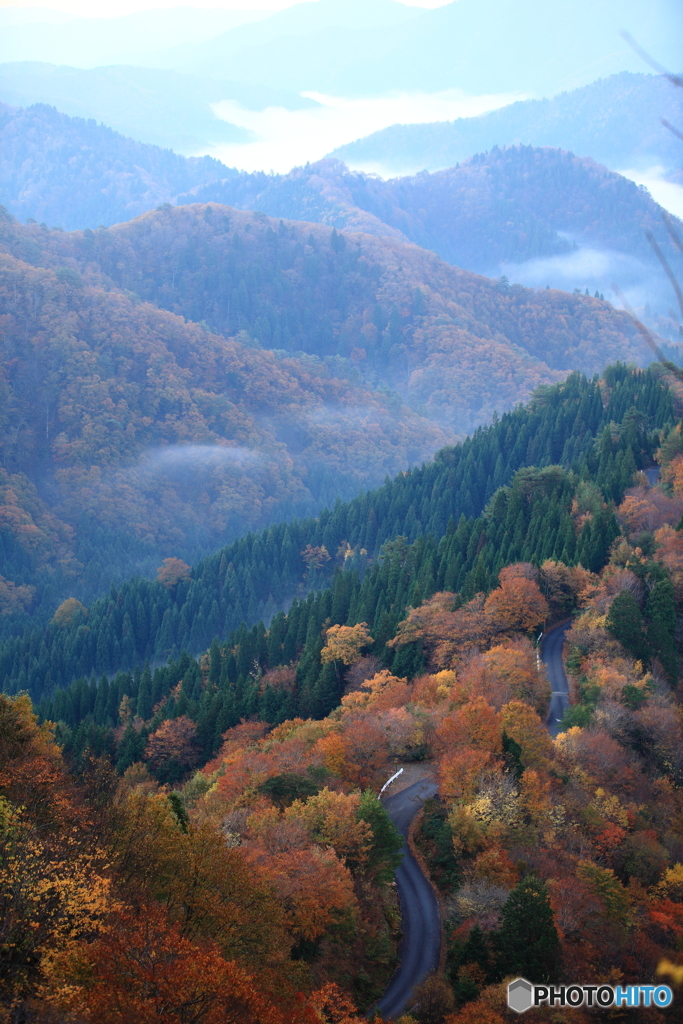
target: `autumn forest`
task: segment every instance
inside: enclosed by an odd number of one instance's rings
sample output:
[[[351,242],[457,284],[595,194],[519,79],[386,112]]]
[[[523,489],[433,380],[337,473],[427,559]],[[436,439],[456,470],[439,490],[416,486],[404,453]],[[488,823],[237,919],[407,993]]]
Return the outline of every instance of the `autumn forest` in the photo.
[[[159,155],[158,173],[187,175],[185,205],[164,204],[125,223],[70,232],[0,214],[0,1024],[359,1024],[368,1018],[403,1024],[507,1024],[507,982],[520,976],[535,984],[671,985],[672,1005],[605,1011],[604,1020],[666,1024],[680,1019],[683,978],[683,380],[667,346],[630,311],[580,289],[528,288],[451,264],[484,265],[485,256],[562,255],[572,244],[541,223],[564,188],[575,222],[640,250],[642,229],[655,230],[656,204],[624,179],[563,152],[516,147],[474,158],[447,172],[388,182],[351,173],[333,160],[289,175],[204,181],[214,164]],[[408,864],[424,880],[434,907],[430,938],[438,953],[400,998],[388,996],[406,972],[410,908],[400,873]],[[590,1024],[598,1015],[588,1008],[540,1007],[530,1017],[545,1024]],[[339,228],[327,207],[309,222],[278,215],[331,197],[350,196]],[[273,215],[225,204],[258,183]],[[489,233],[468,234],[485,206]],[[402,801],[413,801],[408,824],[397,813]],[[459,188],[471,202],[446,202]],[[526,186],[527,208],[512,194]]]

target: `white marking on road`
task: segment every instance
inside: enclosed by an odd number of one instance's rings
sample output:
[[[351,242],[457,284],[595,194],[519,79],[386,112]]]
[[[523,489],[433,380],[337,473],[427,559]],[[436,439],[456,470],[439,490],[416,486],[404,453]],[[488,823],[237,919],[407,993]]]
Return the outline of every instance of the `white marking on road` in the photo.
[[[401,767],[395,774],[391,776],[383,786],[380,791],[380,796],[391,782],[392,782],[405,770]]]

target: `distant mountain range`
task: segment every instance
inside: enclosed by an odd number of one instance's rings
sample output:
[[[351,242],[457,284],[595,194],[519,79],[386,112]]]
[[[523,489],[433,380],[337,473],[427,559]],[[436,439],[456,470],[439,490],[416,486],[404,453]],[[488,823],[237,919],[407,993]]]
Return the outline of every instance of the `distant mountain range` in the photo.
[[[614,170],[659,165],[666,169],[679,168],[683,162],[681,142],[661,123],[663,118],[676,125],[683,124],[683,90],[675,89],[663,76],[622,72],[580,88],[548,98],[520,101],[483,115],[446,122],[394,125],[336,149],[330,155],[358,168],[380,169],[382,173],[413,173],[422,169],[435,170],[450,167],[474,154],[499,146],[522,144],[568,149],[580,156],[589,156]]]
[[[656,323],[659,330],[674,340],[679,330],[668,317],[672,296],[658,261],[646,237],[646,230],[655,234],[672,267],[683,274],[683,257],[663,225],[662,210],[644,189],[588,159],[580,159],[562,150],[518,146],[478,155],[448,170],[389,180],[350,171],[336,160],[324,160],[281,176],[241,175],[194,188],[192,194],[178,197],[179,203],[195,200],[220,202],[243,208],[260,210],[271,216],[321,221],[344,230],[359,230],[387,237],[402,238],[434,251],[449,263],[492,276],[506,275],[524,284],[596,291],[616,297],[611,287],[616,281],[633,305],[663,312],[667,320]]]
[[[0,61],[43,61],[84,68],[115,64],[147,64],[153,55],[178,45],[202,42],[244,23],[270,17],[271,11],[239,11],[181,6],[143,11],[112,17],[97,17],[97,8],[93,4],[88,17],[80,17],[72,13],[40,7],[29,8],[13,7],[0,7]]]
[[[177,202],[211,201],[264,212],[270,216],[320,221],[335,227],[406,239],[435,252],[450,263],[486,274],[503,262],[520,262],[570,253],[577,241],[632,256],[649,263],[656,261],[643,231],[661,231],[661,208],[639,186],[588,159],[580,159],[562,150],[515,146],[480,154],[448,170],[387,180],[353,171],[337,160],[326,160],[291,171],[288,175],[234,175],[222,181],[197,186],[190,195],[179,196]],[[677,261],[677,249],[663,231],[661,242],[671,261]]]
[[[115,64],[137,64],[156,67],[175,68],[187,63],[196,46],[219,40],[212,57],[219,56],[224,49],[226,33],[233,47],[267,43],[273,39],[338,27],[368,29],[399,23],[423,12],[421,8],[411,8],[394,0],[310,0],[282,11],[206,9],[186,6],[143,11],[112,17],[80,17],[42,8],[24,9],[18,8],[0,9],[0,61],[21,60],[58,62],[84,68]],[[254,32],[244,28],[250,24],[262,23]],[[225,69],[220,67],[220,78]]]
[[[378,95],[393,90],[428,92],[455,89],[474,95],[504,93],[550,95],[623,70],[641,71],[643,61],[618,34],[625,28],[664,65],[676,67],[680,59],[680,40],[683,36],[683,9],[677,0],[580,0],[560,5],[541,0],[462,0],[431,10],[398,10],[400,5],[368,0],[322,0],[318,3],[299,5],[255,24],[237,27],[205,43],[193,44],[172,53],[173,65],[202,75],[223,74],[228,61],[232,79],[298,91],[306,90],[345,96]]]
[[[133,141],[91,121],[69,117],[41,104],[27,109],[0,108],[0,200],[12,214],[72,230],[125,221],[163,203],[215,202],[246,210],[256,210],[273,217],[322,223],[340,229],[409,241],[433,250],[450,263],[491,276],[507,275],[522,283],[603,292],[617,280],[634,305],[667,311],[671,303],[667,285],[644,231],[653,231],[673,268],[683,270],[681,256],[662,224],[662,210],[641,187],[587,159],[557,149],[516,146],[473,157],[447,170],[388,180],[350,170],[333,158],[280,175],[239,172],[209,158],[187,158]]]
[[[247,107],[282,106],[292,110],[316,106],[315,101],[275,88],[220,81],[163,69],[119,65],[86,69],[50,64],[25,62],[0,64],[0,101],[12,106],[23,107],[38,103],[50,105],[67,114],[100,121],[135,140],[191,154],[223,144],[247,142],[253,138],[252,132],[216,117],[211,105],[221,100],[232,99]]]
[[[680,61],[679,41],[683,36],[683,6],[676,0],[579,0],[560,5],[536,0],[461,0],[436,9],[413,8],[392,0],[320,0],[295,6],[241,25],[235,12],[150,11],[111,19],[71,19],[55,25],[53,16],[22,23],[16,14],[0,11],[0,101],[17,107],[46,102],[71,115],[97,119],[133,138],[194,155],[216,145],[249,140],[249,132],[216,118],[211,104],[230,100],[254,110],[278,105],[290,109],[315,102],[310,96],[367,97],[400,93],[448,93],[453,98],[488,96],[490,107],[521,96],[549,96],[592,83],[598,76],[646,69],[642,60],[618,34],[625,28],[664,65],[676,69]],[[601,159],[609,155],[600,144],[600,119],[587,97],[585,108],[568,110],[569,129],[582,145],[577,145],[554,130],[555,108],[531,114],[548,138],[525,131],[530,125],[504,122],[507,136],[465,134],[457,157],[446,157],[440,137],[431,138],[425,159],[401,141],[397,170],[414,170],[426,166],[443,166],[492,146],[518,141],[558,145]],[[578,127],[586,120],[595,128],[586,140],[598,145],[585,147]],[[634,137],[627,118],[622,124],[626,140]]]

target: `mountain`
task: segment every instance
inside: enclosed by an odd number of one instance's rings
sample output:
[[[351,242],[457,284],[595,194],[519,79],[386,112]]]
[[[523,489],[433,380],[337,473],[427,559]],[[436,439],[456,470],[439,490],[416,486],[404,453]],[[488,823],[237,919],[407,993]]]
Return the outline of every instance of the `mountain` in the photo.
[[[666,169],[678,168],[681,162],[681,143],[661,122],[662,117],[675,125],[683,120],[683,95],[662,76],[623,72],[550,98],[520,101],[482,115],[445,122],[394,125],[335,149],[329,156],[342,160],[352,167],[396,174],[412,173],[424,169],[432,171],[450,167],[476,154],[494,148],[521,144],[570,150],[580,156],[590,157],[614,170],[659,165]]]
[[[564,5],[548,4],[541,0],[460,0],[422,13],[397,24],[363,28],[349,23],[317,28],[309,17],[300,19],[294,29],[287,29],[283,12],[280,33],[269,39],[262,34],[278,22],[275,18],[249,26],[241,26],[187,52],[180,67],[200,75],[217,74],[229,60],[231,78],[242,81],[341,96],[381,95],[392,90],[428,92],[457,89],[471,95],[509,94],[548,95],[587,84],[597,77],[624,71],[643,71],[642,60],[619,35],[625,28],[664,65],[676,68],[680,59],[678,44],[683,28],[683,11],[676,0],[604,0],[599,4],[583,0]]]
[[[3,454],[3,576],[12,582],[0,595],[4,609],[21,610],[23,596],[12,587],[39,587],[34,609],[39,611],[66,585],[84,595],[108,585],[106,580],[158,564],[161,554],[193,556],[227,538],[349,496],[412,463],[423,461],[453,436],[403,406],[398,397],[363,385],[348,362],[341,377],[321,359],[258,350],[244,331],[235,341],[212,334],[206,324],[190,323],[114,287],[89,258],[92,237],[21,227],[4,216],[1,239],[3,332],[1,441]],[[295,229],[292,247],[312,230]],[[249,216],[233,213],[233,224],[239,229]],[[65,245],[83,258],[55,254]],[[240,257],[235,245],[223,273]],[[165,212],[152,230],[169,221]],[[93,564],[100,564],[101,576],[93,575]]]
[[[173,201],[178,194],[205,183],[238,174],[211,157],[187,158],[161,148],[134,141],[95,121],[69,117],[46,105],[37,104],[26,110],[0,105],[0,202],[14,215],[70,229],[107,225],[129,219],[162,203]]]
[[[249,131],[220,119],[213,112],[211,105],[221,100],[230,99],[258,108],[274,105],[295,109],[315,105],[314,100],[307,100],[278,88],[238,84],[184,74],[171,70],[119,65],[86,69],[32,62],[0,63],[0,101],[14,107],[30,106],[37,103],[50,105],[67,114],[103,122],[117,131],[138,141],[193,154],[219,144],[245,142],[253,138]]]
[[[404,844],[388,813],[414,799],[423,810],[412,830],[422,871],[443,896],[454,938],[443,952],[444,976],[418,988],[406,1005],[424,1018],[423,992],[451,1024],[502,1022],[509,977],[572,963],[580,978],[619,972],[622,988],[675,971],[682,904],[680,790],[683,764],[679,689],[681,589],[681,436],[661,367],[642,372],[621,365],[590,381],[576,374],[440,456],[436,462],[311,521],[283,525],[224,549],[175,582],[131,580],[88,608],[67,600],[50,623],[0,647],[1,804],[11,840],[11,879],[4,900],[12,931],[0,984],[0,998],[35,1017],[110,1024],[200,1013],[206,1024],[230,1020],[254,1024],[363,1023],[394,972],[401,933],[394,878]],[[577,697],[560,722],[550,721],[549,647],[532,644],[541,627],[566,643],[566,663]],[[231,631],[228,623],[259,594],[284,586],[298,594],[286,613]],[[655,453],[677,490],[673,498],[635,474]],[[385,803],[377,795],[388,780],[411,788]],[[214,629],[212,644],[196,660],[186,652]],[[592,1015],[578,1008],[571,1020],[589,1024]],[[164,664],[142,663],[153,650]],[[559,679],[568,686],[560,651]],[[34,890],[51,899],[25,899]]]
[[[25,110],[0,107],[0,201],[15,215],[72,229],[114,224],[164,203],[216,202],[242,209],[258,210],[275,217],[320,222],[342,229],[413,241],[461,267],[526,283],[609,294],[615,280],[635,307],[665,314],[654,326],[673,340],[678,330],[667,317],[670,300],[667,283],[643,232],[652,231],[673,268],[680,267],[681,255],[661,223],[662,211],[643,189],[587,159],[551,148],[511,147],[479,155],[441,172],[383,181],[372,175],[350,171],[336,159],[326,159],[283,175],[239,172],[209,158],[187,158],[127,139],[103,126],[62,114],[42,104]],[[659,79],[638,78],[645,93]]]
[[[672,267],[683,272],[681,253],[662,224],[662,209],[638,185],[590,160],[559,150],[517,146],[476,156],[448,170],[389,180],[349,170],[337,160],[326,160],[294,170],[285,176],[243,175],[197,187],[191,196],[179,197],[179,202],[200,198],[260,210],[272,216],[314,219],[345,230],[359,230],[387,237],[406,238],[458,266],[490,275],[506,274],[525,283],[608,293],[616,280],[635,306],[650,305],[666,314],[671,303],[668,285],[644,232],[653,232]],[[676,336],[676,325],[662,322],[661,328]]]
[[[669,288],[644,232],[652,231],[673,268],[681,267],[681,255],[661,223],[662,211],[643,189],[587,159],[557,150],[515,146],[478,155],[444,171],[384,181],[372,175],[350,171],[336,159],[326,159],[283,175],[237,172],[209,158],[187,158],[127,139],[103,126],[65,115],[38,104],[26,110],[0,107],[0,201],[15,215],[72,229],[114,224],[165,203],[217,202],[282,218],[321,222],[340,229],[411,241],[464,268],[496,276],[504,274],[522,283],[609,294],[615,280],[634,306],[665,314],[654,326],[673,340],[678,330],[668,319]],[[638,78],[645,92],[659,79]]]
[[[246,24],[228,30],[203,43],[186,42],[154,56],[155,65],[175,68],[206,67],[218,72],[223,66],[226,57],[233,59],[245,50],[260,52],[260,48],[295,47],[299,49],[311,35],[322,34],[326,40],[330,33],[351,32],[359,34],[378,31],[384,32],[391,27],[407,23],[423,13],[422,9],[391,0],[310,0],[277,12],[255,24]]]
[[[164,208],[113,228],[71,233],[2,220],[3,391],[1,436],[5,471],[4,606],[20,617],[5,621],[6,628],[24,627],[23,607],[45,616],[67,586],[73,596],[86,597],[127,571],[150,571],[163,555],[192,557],[250,529],[313,511],[428,457],[456,434],[472,429],[578,366],[593,373],[609,358],[642,361],[647,358],[630,318],[598,299],[550,290],[530,291],[452,268],[432,254],[403,241],[361,234],[341,235],[327,226],[270,220],[265,216],[210,204]]]
[[[252,713],[273,723],[286,716],[321,717],[340,702],[339,683],[319,661],[324,622],[368,625],[375,642],[374,656],[399,676],[414,675],[422,666],[418,635],[402,649],[389,643],[408,610],[444,590],[457,591],[465,601],[493,588],[501,567],[520,558],[538,565],[550,558],[598,572],[606,562],[617,528],[610,502],[620,502],[638,467],[649,464],[661,437],[674,423],[671,391],[658,372],[631,370],[623,366],[608,368],[601,382],[574,374],[456,446],[441,451],[433,463],[400,475],[375,491],[328,509],[314,519],[289,521],[235,542],[201,561],[175,588],[135,578],[90,606],[87,631],[78,613],[0,646],[0,677],[9,693],[27,686],[35,700],[52,697],[53,690],[76,679],[120,668],[118,707],[125,692],[134,701],[138,695],[130,670],[147,659],[161,663],[183,651],[200,652],[219,636],[237,656],[225,662],[223,685],[203,730],[210,755],[224,730]],[[297,684],[268,693],[251,674],[255,658],[263,674],[295,663]],[[155,673],[155,703],[170,691],[177,668]],[[59,691],[44,709],[52,718],[63,718],[70,699]],[[292,611],[273,618],[267,639],[261,616],[269,620],[295,597]],[[70,712],[69,725],[74,726],[88,716],[89,696],[82,714]],[[83,692],[83,679],[71,686],[71,694]],[[189,714],[201,713],[196,694]]]
[[[187,319],[206,322],[211,329],[227,337],[244,330],[264,348],[308,354],[357,369],[368,383],[395,388],[409,405],[452,431],[471,431],[502,405],[518,401],[527,389],[572,369],[597,372],[607,359],[646,359],[638,333],[629,317],[599,299],[547,289],[535,291],[484,278],[446,264],[434,254],[401,240],[364,234],[340,236],[328,227],[272,221],[261,212],[243,213],[212,204],[164,209],[106,230],[69,235],[49,234],[42,243],[52,262],[75,259],[84,272],[92,262],[108,282]]]

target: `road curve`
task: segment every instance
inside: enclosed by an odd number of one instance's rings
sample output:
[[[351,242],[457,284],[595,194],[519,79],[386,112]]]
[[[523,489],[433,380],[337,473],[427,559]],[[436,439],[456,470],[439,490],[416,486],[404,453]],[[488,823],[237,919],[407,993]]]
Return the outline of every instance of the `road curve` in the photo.
[[[426,976],[437,968],[440,954],[441,926],[439,906],[436,897],[419,864],[404,843],[402,861],[395,874],[400,901],[403,935],[399,949],[399,965],[383,996],[369,1011],[368,1016],[378,1011],[384,1019],[399,1016],[405,1008],[412,992]],[[565,635],[573,623],[565,622],[551,629],[542,637],[540,653],[550,681],[552,694],[547,726],[552,736],[557,734],[559,722],[569,704],[569,687],[562,656]],[[392,820],[406,840],[413,817],[428,798],[437,794],[438,788],[435,780],[425,779],[384,800],[384,804]]]
[[[368,1015],[378,1011],[384,1019],[396,1017],[402,1013],[414,989],[431,972],[437,968],[440,954],[441,926],[439,906],[434,892],[408,847],[404,844],[402,861],[395,874],[400,901],[403,935],[399,949],[399,965],[384,994]],[[384,805],[394,823],[406,840],[414,816],[427,799],[435,795],[438,788],[435,780],[425,779],[384,800]]]
[[[552,694],[549,712],[546,723],[548,730],[553,737],[557,734],[559,723],[566,709],[569,705],[569,685],[564,666],[562,655],[566,632],[572,627],[572,621],[556,626],[543,635],[541,642],[541,658],[546,668]]]

